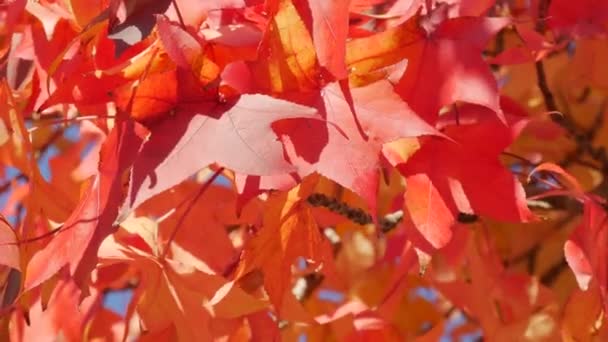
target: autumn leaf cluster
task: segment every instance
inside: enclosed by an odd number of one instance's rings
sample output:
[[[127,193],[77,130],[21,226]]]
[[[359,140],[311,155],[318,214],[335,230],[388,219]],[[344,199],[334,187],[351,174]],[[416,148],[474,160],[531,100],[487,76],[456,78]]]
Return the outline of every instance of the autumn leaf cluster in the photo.
[[[23,341],[53,340],[260,341],[286,340],[335,341],[434,341],[444,337],[505,341],[607,341],[608,263],[608,1],[586,0],[8,0],[0,9],[0,340]],[[131,296],[124,310],[112,310],[111,295],[122,291]]]

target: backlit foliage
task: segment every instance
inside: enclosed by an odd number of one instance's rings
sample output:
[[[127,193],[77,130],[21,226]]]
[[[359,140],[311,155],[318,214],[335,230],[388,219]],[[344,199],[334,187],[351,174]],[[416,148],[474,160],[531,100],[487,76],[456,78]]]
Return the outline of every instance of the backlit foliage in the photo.
[[[608,341],[606,314],[608,303],[608,1],[587,0],[7,0],[0,8],[0,340],[21,341],[213,341],[438,341],[441,337],[510,341]]]

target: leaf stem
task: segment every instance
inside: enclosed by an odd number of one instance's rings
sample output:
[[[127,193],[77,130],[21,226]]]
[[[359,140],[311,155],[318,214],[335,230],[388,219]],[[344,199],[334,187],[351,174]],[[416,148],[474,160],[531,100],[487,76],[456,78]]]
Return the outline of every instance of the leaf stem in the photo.
[[[182,226],[183,222],[193,208],[198,199],[202,196],[219,175],[224,171],[225,167],[220,167],[201,187],[195,196],[189,204],[185,211],[181,216],[175,226],[165,245],[162,255],[160,256],[160,260],[164,260],[169,250],[170,246],[174,240],[180,227]]]
[[[186,26],[184,21],[180,10],[177,4],[176,0],[172,0],[172,3],[174,7],[178,17],[178,19],[182,28],[185,30],[186,30]]]
[[[148,60],[144,70],[140,76],[137,83],[136,84],[133,88],[126,108],[126,113],[130,113],[132,112],[133,104],[139,85],[148,75],[150,69],[153,61],[156,57],[159,51],[159,47],[155,47],[152,52],[150,59]]]
[[[52,125],[59,124],[74,122],[103,119],[114,119],[117,117],[114,115],[108,115],[104,116],[94,115],[89,115],[87,116],[79,116],[71,118],[65,119],[67,118],[40,118],[32,121],[34,123],[41,122],[41,124],[32,127],[28,129],[28,133],[31,133],[43,127]]]
[[[525,163],[529,166],[535,167],[539,165],[538,164],[531,161],[524,157],[511,152],[505,151],[501,152],[501,154],[505,156],[511,157],[515,159],[519,160]]]
[[[25,239],[21,240],[18,240],[14,242],[9,242],[1,244],[0,243],[0,247],[3,246],[16,245],[18,246],[24,244],[35,242],[42,239],[49,237],[62,230],[63,226],[63,225],[60,226],[55,228],[51,230],[40,235]]]
[[[455,119],[457,127],[458,126],[460,126],[460,115],[458,107],[457,108],[456,104],[452,104],[455,115]]]

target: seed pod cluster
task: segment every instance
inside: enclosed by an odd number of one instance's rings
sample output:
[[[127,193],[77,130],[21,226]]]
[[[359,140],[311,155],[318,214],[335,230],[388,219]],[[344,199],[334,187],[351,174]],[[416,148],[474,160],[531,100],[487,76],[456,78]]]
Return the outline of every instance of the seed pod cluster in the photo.
[[[478,216],[474,214],[468,213],[460,212],[457,218],[458,222],[465,224],[475,223],[478,219]]]
[[[336,199],[320,193],[312,193],[307,199],[308,203],[313,206],[318,207],[324,207],[331,211],[340,215],[346,217],[350,220],[358,224],[363,225],[369,224],[373,222],[371,215],[370,215],[362,209],[358,208],[351,208],[348,204],[341,202]]]
[[[397,227],[399,223],[403,220],[403,213],[402,209],[397,211],[386,215],[382,218],[379,220],[378,225],[379,227],[381,232],[386,233],[387,233]]]

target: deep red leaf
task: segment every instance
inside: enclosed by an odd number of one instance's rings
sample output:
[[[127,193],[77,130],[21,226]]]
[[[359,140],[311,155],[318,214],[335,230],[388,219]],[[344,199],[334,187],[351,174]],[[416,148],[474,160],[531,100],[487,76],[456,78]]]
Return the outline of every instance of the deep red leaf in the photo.
[[[405,48],[409,66],[395,89],[415,111],[429,122],[434,123],[442,107],[457,101],[468,102],[485,106],[495,111],[500,118],[504,118],[500,109],[497,83],[488,66],[482,57],[482,52],[489,39],[508,24],[511,20],[504,18],[465,17],[451,19],[439,18],[441,7],[432,16],[421,20],[421,26],[416,34],[418,40]],[[418,16],[410,20],[420,20]]]
[[[608,216],[604,208],[605,203],[602,199],[595,197],[586,200],[584,206],[584,220],[575,230],[566,242],[564,248],[564,254],[567,262],[574,273],[579,287],[583,290],[587,290],[591,281],[597,282],[604,302],[604,309],[608,309],[608,277],[606,260],[608,260]]]
[[[601,0],[583,0],[579,1],[559,0],[553,0],[550,4],[548,16],[547,20],[549,24],[557,33],[564,34],[572,34],[578,36],[587,36],[604,33],[608,32],[608,2]]]
[[[460,212],[487,216],[495,219],[515,222],[526,221],[533,217],[527,206],[525,194],[522,186],[514,175],[501,164],[498,156],[511,142],[513,138],[511,131],[494,117],[488,115],[489,110],[482,107],[467,105],[458,109],[459,125],[447,116],[445,122],[451,121],[451,125],[445,127],[445,134],[454,140],[438,139],[430,139],[424,142],[421,148],[406,162],[398,166],[401,173],[408,178],[420,174],[426,174],[442,199],[438,199],[420,194],[416,196],[419,201],[429,201],[424,207],[433,207],[432,202],[439,203],[444,202],[446,207],[450,209],[452,215],[447,215],[441,203],[443,215],[434,222],[446,225],[451,224],[453,218]],[[434,225],[435,233],[422,233],[426,236],[444,236],[447,227]],[[428,221],[414,221],[421,230],[421,224],[428,230]],[[441,245],[434,239],[429,241],[435,246]]]

